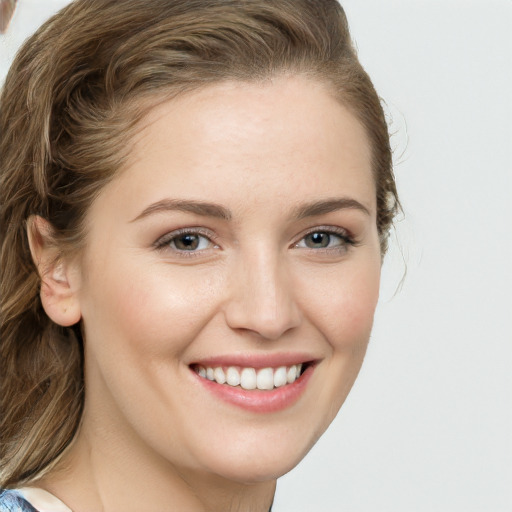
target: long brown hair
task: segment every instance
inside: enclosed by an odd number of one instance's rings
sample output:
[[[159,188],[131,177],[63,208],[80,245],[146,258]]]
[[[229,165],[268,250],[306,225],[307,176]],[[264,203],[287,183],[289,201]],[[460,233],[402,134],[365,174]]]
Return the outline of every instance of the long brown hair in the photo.
[[[398,202],[392,170],[388,131],[379,99],[369,78],[357,60],[349,35],[345,14],[336,0],[99,0],[77,0],[48,21],[23,46],[9,71],[0,101],[1,206],[1,346],[0,486],[11,486],[30,481],[52,467],[72,441],[79,425],[84,399],[82,343],[79,326],[68,328],[54,324],[46,315],[40,302],[40,277],[30,255],[27,237],[27,219],[35,214],[45,217],[53,227],[54,242],[63,255],[79,250],[85,241],[84,218],[93,198],[123,164],[139,121],[156,102],[222,80],[256,81],[280,74],[302,74],[326,83],[337,99],[350,109],[366,129],[371,146],[377,195],[377,222],[384,254],[387,236]]]

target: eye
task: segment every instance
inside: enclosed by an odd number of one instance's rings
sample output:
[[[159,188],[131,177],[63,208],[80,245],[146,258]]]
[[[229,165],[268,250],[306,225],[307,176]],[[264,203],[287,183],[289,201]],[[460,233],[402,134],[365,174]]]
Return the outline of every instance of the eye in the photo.
[[[195,253],[216,247],[209,236],[193,230],[181,230],[169,233],[160,238],[155,244],[157,249],[169,249],[179,253]]]
[[[348,234],[343,230],[316,230],[305,235],[296,245],[297,248],[316,249],[345,249],[349,245],[354,245],[354,242]]]
[[[209,247],[210,241],[206,237],[196,234],[188,233],[175,237],[168,242],[171,247],[181,251],[190,251],[203,250]]]

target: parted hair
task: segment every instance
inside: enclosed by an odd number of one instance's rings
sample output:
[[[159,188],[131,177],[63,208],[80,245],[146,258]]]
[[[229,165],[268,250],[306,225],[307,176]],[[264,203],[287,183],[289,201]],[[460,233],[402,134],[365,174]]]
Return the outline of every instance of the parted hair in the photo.
[[[377,225],[384,255],[388,233],[399,204],[394,181],[388,131],[381,103],[369,78],[357,59],[350,37],[345,14],[336,0],[79,0],[70,4],[48,21],[23,45],[10,69],[0,99],[0,166],[1,290],[0,487],[18,486],[42,475],[54,465],[73,440],[80,423],[85,394],[83,372],[83,341],[80,324],[66,328],[53,323],[46,315],[40,301],[41,276],[31,257],[27,236],[28,220],[33,214],[45,218],[52,227],[52,241],[62,258],[83,247],[87,237],[84,219],[90,205],[101,189],[122,167],[141,119],[159,102],[223,80],[263,81],[282,74],[304,75],[325,83],[334,96],[355,115],[365,128],[372,151],[372,165],[377,191]]]

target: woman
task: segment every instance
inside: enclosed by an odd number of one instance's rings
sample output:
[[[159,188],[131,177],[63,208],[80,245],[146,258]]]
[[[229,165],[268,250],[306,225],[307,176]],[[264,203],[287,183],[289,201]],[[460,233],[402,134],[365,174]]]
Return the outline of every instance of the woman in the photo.
[[[102,510],[259,511],[271,508],[277,478],[292,469],[305,455],[334,418],[356,378],[365,353],[378,295],[380,264],[397,204],[387,129],[379,99],[355,55],[342,9],[335,1],[279,0],[151,1],[78,0],[50,20],[24,46],[10,70],[1,100],[2,202],[2,433],[1,485],[4,505],[40,509],[82,511]]]

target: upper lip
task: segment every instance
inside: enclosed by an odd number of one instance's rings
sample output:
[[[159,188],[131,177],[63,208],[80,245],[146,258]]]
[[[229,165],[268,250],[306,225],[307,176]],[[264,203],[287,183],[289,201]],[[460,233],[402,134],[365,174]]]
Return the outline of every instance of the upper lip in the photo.
[[[222,355],[198,359],[193,361],[190,366],[196,365],[200,365],[204,367],[226,367],[233,366],[258,368],[290,366],[302,363],[310,363],[318,361],[319,358],[311,354],[301,353],[254,354],[239,353],[241,354]]]

